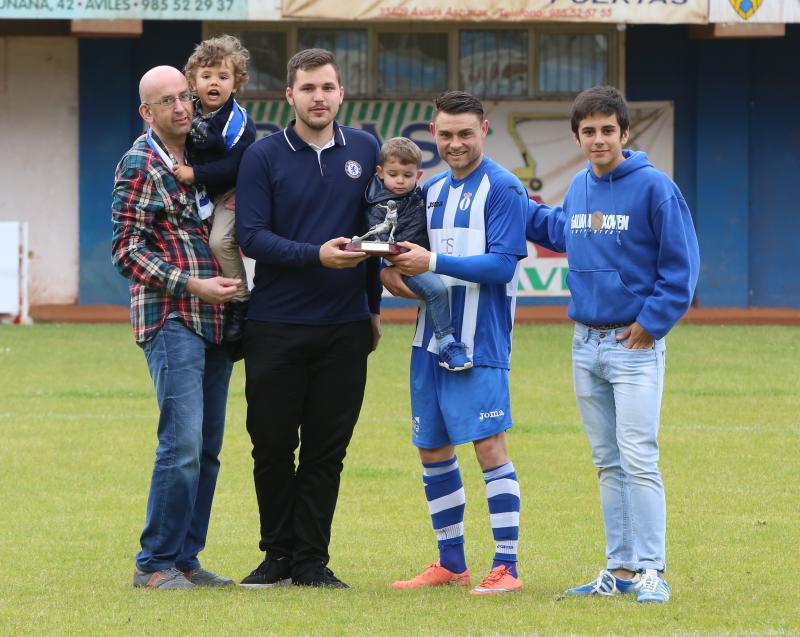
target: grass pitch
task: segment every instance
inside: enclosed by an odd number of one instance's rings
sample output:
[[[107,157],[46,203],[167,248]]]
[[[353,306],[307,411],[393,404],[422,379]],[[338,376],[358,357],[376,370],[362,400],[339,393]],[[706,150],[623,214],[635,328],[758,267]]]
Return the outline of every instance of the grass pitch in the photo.
[[[603,564],[603,539],[596,480],[571,388],[569,326],[517,326],[511,378],[514,426],[508,439],[522,487],[520,570],[525,586],[521,594],[478,599],[463,590],[392,591],[390,581],[411,575],[435,559],[435,545],[421,485],[419,462],[409,440],[408,359],[411,327],[386,325],[384,340],[372,358],[364,409],[347,457],[333,533],[331,567],[353,590],[198,590],[182,593],[133,589],[130,584],[154,455],[157,409],[145,362],[128,326],[38,325],[0,328],[0,488],[0,635],[174,635],[800,635],[800,558],[800,328],[678,326],[668,338],[667,373],[660,440],[668,504],[668,578],[674,597],[663,607],[637,605],[633,598],[563,600],[561,590],[594,577]],[[245,417],[243,366],[238,364],[231,383],[226,440],[204,566],[239,580],[258,564],[257,518]],[[482,480],[471,447],[458,449],[467,493],[467,557],[474,579],[479,580],[489,567],[493,549]]]

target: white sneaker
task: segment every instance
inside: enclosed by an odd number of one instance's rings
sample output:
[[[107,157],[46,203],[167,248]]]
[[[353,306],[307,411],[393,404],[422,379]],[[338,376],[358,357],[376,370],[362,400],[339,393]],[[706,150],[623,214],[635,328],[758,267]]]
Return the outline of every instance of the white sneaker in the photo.
[[[658,571],[651,569],[647,569],[642,575],[641,579],[637,587],[637,601],[641,603],[664,603],[668,601],[670,597],[670,589],[666,581],[659,575]]]
[[[640,577],[638,573],[630,580],[615,577],[609,570],[603,568],[600,572],[597,578],[589,583],[566,590],[564,594],[568,596],[613,596],[623,594],[636,592],[639,582]]]

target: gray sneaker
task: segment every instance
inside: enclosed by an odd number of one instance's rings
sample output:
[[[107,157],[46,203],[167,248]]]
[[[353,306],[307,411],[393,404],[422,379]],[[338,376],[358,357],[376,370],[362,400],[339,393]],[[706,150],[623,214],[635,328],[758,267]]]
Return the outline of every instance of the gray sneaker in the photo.
[[[210,587],[231,586],[234,584],[233,580],[225,578],[201,567],[182,572],[185,578],[192,584],[196,586]]]
[[[181,590],[182,589],[191,589],[196,586],[187,579],[180,571],[175,568],[171,568],[153,572],[144,572],[135,567],[133,579],[133,587],[145,587],[161,589]]]

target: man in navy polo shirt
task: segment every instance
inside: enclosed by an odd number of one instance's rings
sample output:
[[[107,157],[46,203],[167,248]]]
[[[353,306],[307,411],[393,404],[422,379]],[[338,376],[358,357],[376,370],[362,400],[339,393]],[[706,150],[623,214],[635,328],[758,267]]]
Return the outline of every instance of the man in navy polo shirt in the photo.
[[[380,154],[377,140],[366,132],[341,126],[334,120],[344,96],[339,69],[330,51],[310,48],[294,55],[287,65],[287,98],[297,116],[284,130],[251,145],[243,157],[238,174],[236,228],[242,251],[256,261],[255,278],[243,341],[246,375],[247,427],[253,445],[254,479],[260,515],[260,550],[267,552],[264,561],[241,582],[243,586],[263,588],[287,584],[347,588],[327,566],[331,527],[338,494],[342,462],[362,405],[368,356],[380,340],[380,285],[375,258],[365,264],[366,253],[342,251],[341,246],[364,231],[363,196]],[[299,460],[295,468],[295,451],[300,443]]]

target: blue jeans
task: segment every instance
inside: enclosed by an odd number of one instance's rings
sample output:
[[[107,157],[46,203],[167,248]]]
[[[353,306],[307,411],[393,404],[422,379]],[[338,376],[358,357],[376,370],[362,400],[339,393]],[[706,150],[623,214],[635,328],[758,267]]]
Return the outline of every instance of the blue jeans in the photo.
[[[446,286],[434,272],[425,272],[413,276],[403,276],[403,279],[408,287],[425,301],[427,315],[432,324],[435,337],[439,340],[446,336],[455,333],[451,318],[449,297]]]
[[[210,344],[177,319],[169,319],[153,338],[142,344],[156,392],[160,412],[156,456],[148,500],[145,526],[140,539],[141,549],[136,558],[137,567],[146,573],[174,567],[184,570],[200,567],[197,556],[205,545],[213,497],[220,463],[218,457],[222,445],[228,387],[232,366],[230,355],[223,347]]]
[[[591,446],[593,462],[598,471],[601,502],[606,535],[607,569],[623,568],[633,571],[648,569],[665,570],[666,509],[663,483],[658,465],[659,453],[657,438],[665,368],[665,339],[657,340],[652,348],[641,350],[627,349],[627,341],[616,341],[616,334],[624,330],[598,331],[576,323],[573,342],[573,371],[575,392],[585,431]]]

